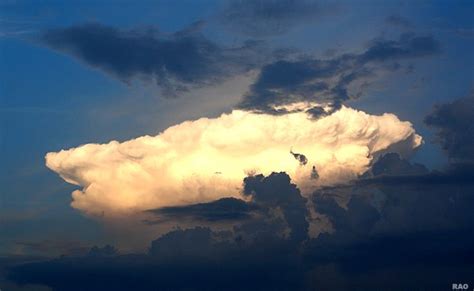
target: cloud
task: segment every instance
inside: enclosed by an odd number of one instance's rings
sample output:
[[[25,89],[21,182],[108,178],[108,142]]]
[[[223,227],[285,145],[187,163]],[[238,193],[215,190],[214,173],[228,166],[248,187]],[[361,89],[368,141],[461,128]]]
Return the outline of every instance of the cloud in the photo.
[[[81,188],[73,192],[72,206],[88,214],[103,216],[123,214],[158,208],[208,202],[225,197],[232,197],[247,200],[242,193],[242,180],[250,174],[257,173],[268,175],[273,172],[285,171],[306,196],[316,187],[348,181],[365,172],[375,157],[389,150],[407,154],[421,144],[421,137],[417,135],[409,122],[402,122],[394,114],[372,115],[343,106],[340,110],[316,121],[303,112],[275,116],[236,110],[213,119],[204,118],[175,125],[156,136],[145,136],[123,142],[112,141],[106,144],[88,144],[75,148],[48,153],[46,157],[46,166],[60,175],[64,180]],[[302,165],[290,154],[290,149],[304,153],[308,161],[306,165]],[[319,179],[312,179],[314,165],[317,170]]]
[[[69,257],[10,266],[8,278],[19,283],[37,283],[49,285],[55,290],[102,290],[111,288],[115,290],[128,290],[133,287],[142,290],[168,289],[243,290],[255,289],[260,290],[324,290],[328,287],[346,290],[361,288],[368,290],[386,290],[411,288],[437,290],[439,286],[449,286],[454,281],[470,282],[472,273],[473,215],[472,185],[458,184],[455,188],[430,185],[385,184],[379,183],[356,185],[342,193],[337,187],[314,193],[315,206],[320,213],[328,217],[334,228],[334,232],[322,234],[303,243],[276,235],[276,222],[270,223],[265,219],[258,219],[236,228],[232,231],[215,231],[208,227],[199,227],[173,230],[152,241],[148,254],[116,255],[113,251],[99,256]],[[303,217],[300,205],[303,199],[285,173],[274,173],[265,177],[259,175],[245,178],[246,193],[251,193],[255,202],[270,207],[280,207],[299,215],[299,222]],[[372,168],[385,168],[384,173],[374,172],[374,176],[394,176],[402,173],[410,163],[392,154],[379,159]],[[411,176],[424,175],[426,169],[414,166]],[[345,195],[350,199],[346,205],[336,201],[335,196]],[[240,237],[251,235],[257,231],[257,237],[251,240]],[[288,223],[298,228],[299,223]]]
[[[157,221],[152,221],[148,223],[158,223],[164,219],[172,219],[179,220],[188,219],[211,222],[216,221],[226,221],[243,220],[248,218],[260,208],[256,205],[236,198],[222,198],[218,200],[205,203],[192,204],[184,206],[166,207],[150,210],[148,211],[157,215],[160,219]]]
[[[115,256],[119,254],[119,252],[114,246],[108,245],[106,245],[102,247],[97,246],[93,246],[89,251],[87,255],[93,257],[111,257]]]
[[[116,251],[108,251],[98,256],[90,254],[82,257],[69,257],[10,265],[7,278],[17,283],[44,284],[56,290],[102,290],[106,289],[125,290],[136,288],[143,290],[169,289],[242,290],[318,290],[335,289],[350,290],[360,288],[367,290],[422,289],[438,290],[440,286],[448,286],[460,280],[471,284],[473,256],[472,252],[474,219],[471,209],[474,205],[472,181],[439,184],[434,181],[413,183],[414,179],[434,174],[421,165],[413,164],[390,152],[380,157],[361,178],[347,183],[344,187],[339,185],[323,187],[308,197],[320,215],[326,217],[333,227],[333,232],[324,232],[315,238],[300,237],[308,228],[305,200],[286,173],[273,173],[267,176],[257,175],[245,177],[243,193],[251,196],[252,202],[264,209],[263,216],[245,222],[229,231],[219,231],[203,226],[186,229],[175,229],[153,240],[147,254],[116,255]],[[294,233],[287,237],[278,234],[286,222]],[[397,183],[388,183],[381,178],[400,178]],[[276,209],[281,209],[283,221],[279,220]],[[449,176],[449,172],[437,172],[440,177]],[[102,249],[115,250],[109,246]],[[213,206],[220,204],[212,201]]]
[[[221,21],[228,27],[235,31],[252,36],[270,36],[284,33],[301,24],[307,24],[318,20],[322,17],[335,12],[335,7],[319,1],[307,0],[233,0],[228,2],[220,16]]]
[[[83,243],[79,241],[48,240],[44,240],[40,241],[20,241],[16,242],[16,246],[20,253],[36,255],[42,255],[46,254],[51,255],[51,254],[58,255],[66,255],[64,254],[73,255],[83,254],[88,251],[90,247]]]
[[[164,33],[153,27],[124,30],[96,23],[84,24],[65,28],[48,30],[42,34],[40,40],[49,47],[61,52],[68,54],[123,81],[128,82],[135,78],[146,80],[153,80],[163,89],[165,97],[172,97],[193,88],[214,84],[235,75],[244,73],[254,68],[261,63],[264,58],[265,54],[261,54],[262,48],[260,43],[249,41],[239,47],[224,48],[203,36],[200,32],[203,22],[197,22],[189,27],[170,34]]]
[[[421,36],[407,33],[401,35],[398,40],[389,40],[380,38],[372,40],[366,50],[359,54],[345,54],[329,59],[319,59],[308,56],[293,60],[279,60],[264,66],[255,82],[244,96],[238,107],[259,112],[276,113],[284,113],[289,111],[284,109],[278,111],[276,107],[299,102],[313,102],[327,104],[332,104],[333,110],[339,108],[342,102],[362,96],[369,85],[371,80],[378,77],[384,72],[397,71],[401,66],[398,62],[404,60],[429,56],[436,54],[440,50],[438,42],[431,36]],[[327,113],[318,106],[311,111],[314,115],[318,117]]]
[[[1,281],[0,283],[3,288],[7,290],[16,291],[53,291],[53,289],[46,286],[39,285],[21,284],[18,285],[11,282],[5,281]]]
[[[447,153],[452,163],[474,163],[474,93],[471,93],[470,95],[447,104],[442,104],[435,106],[434,111],[425,118],[425,123],[436,130],[437,141]]]
[[[345,208],[341,206],[325,191],[325,195],[315,195],[314,200],[314,204],[318,213],[328,216],[336,233],[338,234],[343,233],[347,236],[348,233],[352,235],[366,235],[380,218],[380,215],[374,207],[369,203],[368,203],[358,196],[352,196]]]
[[[221,232],[219,236],[244,241],[254,241],[263,237],[276,239],[287,238],[294,242],[300,242],[308,239],[308,219],[309,213],[306,205],[307,199],[301,196],[301,192],[291,181],[289,176],[283,172],[278,173],[274,172],[267,176],[253,175],[243,179],[243,193],[245,198],[250,198],[250,202],[233,198],[224,198],[211,202],[175,207],[166,207],[148,211],[156,215],[157,220],[153,221],[146,220],[145,223],[150,224],[162,223],[166,221],[172,221],[180,225],[184,224],[186,228],[207,225],[214,228],[219,227],[226,230]],[[162,247],[157,247],[156,250],[162,250]]]
[[[373,176],[390,175],[388,176],[401,175],[414,175],[427,174],[428,172],[427,168],[420,164],[411,164],[408,160],[401,159],[399,155],[395,153],[389,153],[382,156],[374,163],[369,172]]]
[[[430,172],[420,164],[412,164],[394,154],[387,154],[379,159],[363,177],[343,185],[326,187],[315,192],[312,198],[317,211],[327,216],[332,224],[335,230],[333,239],[340,240],[343,236],[346,241],[360,235],[365,238],[400,235],[419,231],[426,232],[441,231],[450,232],[474,228],[472,211],[467,210],[474,205],[474,201],[470,194],[474,188],[473,167],[462,167],[449,168],[443,171],[436,171]]]
[[[378,78],[385,72],[397,71],[401,68],[400,61],[434,55],[440,51],[439,43],[430,35],[402,34],[398,40],[379,38],[372,40],[364,52],[357,54],[345,54],[327,59],[319,59],[312,56],[294,54],[290,56],[289,50],[268,50],[260,41],[248,41],[239,46],[227,47],[220,45],[205,37],[200,31],[205,22],[197,22],[182,30],[172,33],[164,33],[153,27],[129,29],[120,29],[96,23],[92,23],[45,31],[40,37],[40,41],[52,49],[71,55],[85,63],[125,82],[130,82],[135,79],[155,81],[165,97],[176,97],[197,88],[212,86],[236,76],[252,72],[260,71],[257,79],[238,105],[238,108],[270,113],[284,113],[289,110],[280,107],[300,102],[330,103],[332,107],[331,112],[339,108],[343,101],[362,96],[372,80]],[[293,11],[285,8],[286,5],[300,7],[294,11],[312,11],[302,2],[284,1],[276,3],[271,2],[266,4],[275,8],[272,13]],[[324,116],[328,113],[317,106],[309,111],[316,117]],[[249,5],[261,5],[251,1]],[[279,21],[283,18],[278,16]]]
[[[195,228],[182,230],[180,229],[170,232],[153,241],[152,241],[149,253],[153,256],[159,257],[163,259],[169,258],[172,259],[180,259],[185,256],[189,260],[198,258],[204,259],[214,252],[215,239],[213,237],[213,233],[211,229],[206,227],[197,227]]]
[[[308,211],[306,207],[306,199],[302,197],[300,191],[295,185],[291,183],[290,178],[285,172],[273,173],[266,177],[262,175],[251,176],[244,178],[244,189],[243,191],[245,195],[251,195],[256,203],[265,205],[268,207],[277,207],[282,210],[284,219],[285,219],[290,229],[289,237],[293,240],[298,241],[302,241],[306,239],[308,235],[308,229],[309,225],[306,219],[308,215]]]
[[[231,241],[219,241],[216,237],[217,233],[205,227],[199,227],[192,229],[184,230],[177,229],[153,241],[149,253],[97,258],[93,257],[64,258],[12,266],[8,277],[18,283],[41,282],[59,291],[100,290],[223,290],[303,290],[304,275],[294,254],[294,246],[281,242],[273,244],[269,242],[265,248],[244,246]]]
[[[465,185],[474,184],[474,166],[468,163],[464,164],[460,163],[451,165],[446,169],[442,171],[435,171],[424,174],[415,175],[407,173],[396,175],[382,175],[367,179],[360,179],[354,182],[358,185],[376,184],[393,185],[403,184],[416,186],[417,185],[455,185],[459,183]]]

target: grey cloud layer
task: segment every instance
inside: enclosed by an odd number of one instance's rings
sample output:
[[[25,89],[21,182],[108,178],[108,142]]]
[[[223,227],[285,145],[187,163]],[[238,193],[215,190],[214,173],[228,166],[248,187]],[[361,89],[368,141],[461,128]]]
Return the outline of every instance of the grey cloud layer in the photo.
[[[281,60],[267,65],[263,67],[257,81],[253,84],[241,103],[241,108],[265,112],[282,113],[275,111],[274,107],[300,101],[310,101],[322,103],[332,103],[337,109],[343,101],[359,97],[364,93],[371,79],[378,76],[383,71],[395,71],[401,68],[400,61],[433,55],[441,51],[438,42],[431,36],[421,36],[413,34],[404,34],[397,40],[376,39],[371,42],[366,50],[359,54],[346,54],[329,59],[304,58],[296,60]],[[324,111],[314,108],[314,115],[325,115]]]
[[[358,54],[346,54],[327,59],[320,59],[309,56],[290,56],[288,51],[277,51],[269,52],[260,42],[248,41],[242,46],[230,48],[224,47],[206,38],[200,32],[200,22],[172,34],[165,34],[153,28],[145,29],[123,30],[98,24],[89,24],[47,31],[41,37],[42,42],[53,49],[70,54],[88,64],[124,81],[129,81],[135,78],[154,80],[163,90],[165,96],[176,96],[192,88],[213,85],[230,77],[256,69],[261,70],[257,79],[244,96],[238,108],[270,113],[286,113],[285,109],[276,110],[274,107],[301,101],[324,103],[331,103],[336,110],[343,102],[352,98],[358,98],[364,93],[372,80],[387,71],[396,71],[402,68],[400,61],[434,55],[440,51],[439,43],[430,35],[402,34],[398,40],[376,39],[372,40],[366,50]],[[317,107],[310,111],[315,117],[329,113]]]
[[[234,198],[224,198],[208,203],[201,203],[183,206],[171,207],[165,207],[147,211],[157,215],[160,219],[156,221],[147,221],[147,223],[159,223],[164,220],[171,219],[181,220],[186,219],[209,221],[225,221],[242,220],[250,217],[252,213],[259,211],[259,208],[256,204],[248,203],[242,200]]]
[[[210,202],[177,207],[165,207],[147,211],[156,215],[158,219],[154,221],[145,221],[145,223],[152,224],[171,220],[182,221],[186,218],[204,223],[221,222],[233,223],[237,222],[242,224],[233,229],[239,232],[246,232],[254,228],[255,225],[266,225],[272,229],[285,231],[283,230],[288,226],[289,236],[292,240],[301,241],[307,238],[309,225],[307,220],[308,212],[306,205],[306,200],[301,194],[296,185],[291,183],[290,177],[284,172],[273,173],[266,177],[260,174],[258,175],[246,177],[243,182],[243,191],[245,196],[251,198],[250,202],[245,201],[233,198],[225,198]],[[278,218],[277,212],[281,210],[282,217]]]
[[[36,283],[49,285],[56,290],[102,290],[106,287],[124,291],[134,287],[143,290],[169,289],[242,290],[351,290],[359,288],[369,290],[412,289],[444,290],[454,280],[462,280],[471,283],[473,254],[472,250],[474,219],[471,209],[474,205],[471,195],[474,186],[470,182],[440,185],[435,183],[418,184],[401,180],[396,184],[386,183],[377,177],[407,177],[418,178],[431,174],[423,166],[413,165],[392,153],[381,158],[366,175],[363,183],[355,183],[346,188],[332,187],[315,192],[311,198],[317,212],[327,218],[333,227],[333,231],[322,233],[316,238],[300,237],[307,229],[304,201],[285,173],[274,173],[269,176],[254,176],[244,180],[246,192],[252,195],[255,203],[269,207],[263,217],[242,223],[229,231],[217,231],[207,227],[173,230],[152,242],[148,254],[118,255],[112,247],[96,248],[84,257],[65,257],[53,260],[13,266],[10,271],[10,279],[20,283]],[[281,208],[284,220],[272,216],[271,208]],[[288,238],[280,235],[287,224],[293,233]],[[96,274],[98,279],[83,274]],[[194,215],[195,209],[188,209]]]
[[[195,86],[210,85],[234,75],[245,72],[259,65],[264,54],[260,53],[261,48],[260,43],[250,41],[239,47],[227,48],[221,46],[204,37],[200,32],[201,23],[197,23],[183,30],[170,34],[163,33],[154,28],[125,30],[94,23],[59,29],[50,30],[41,35],[41,41],[53,49],[72,55],[88,64],[127,82],[136,77],[154,79],[164,90],[165,96],[174,96]]]

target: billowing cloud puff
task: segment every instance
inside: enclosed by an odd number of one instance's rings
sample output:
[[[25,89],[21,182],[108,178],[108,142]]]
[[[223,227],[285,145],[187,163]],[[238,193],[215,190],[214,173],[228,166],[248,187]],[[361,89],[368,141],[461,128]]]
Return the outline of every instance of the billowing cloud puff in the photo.
[[[46,157],[46,165],[68,182],[82,187],[72,193],[73,199],[72,206],[90,215],[115,215],[168,206],[175,206],[210,201],[224,197],[245,198],[242,193],[242,180],[251,173],[269,174],[275,171],[285,171],[301,190],[303,195],[319,186],[345,182],[366,171],[375,157],[383,152],[392,151],[408,153],[421,144],[421,137],[417,135],[409,122],[402,122],[394,114],[372,115],[343,106],[340,110],[316,120],[305,112],[296,112],[284,115],[269,115],[237,110],[214,119],[204,118],[175,125],[156,136],[145,136],[124,142],[112,141],[106,144],[88,144],[72,149],[48,153]],[[305,155],[307,162],[302,164],[290,151]],[[315,168],[319,178],[314,178]]]

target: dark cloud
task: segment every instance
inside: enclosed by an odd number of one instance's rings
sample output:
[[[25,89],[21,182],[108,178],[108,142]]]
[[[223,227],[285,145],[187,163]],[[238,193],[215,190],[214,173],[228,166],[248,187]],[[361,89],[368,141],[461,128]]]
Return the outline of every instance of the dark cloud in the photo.
[[[289,176],[285,172],[273,173],[267,177],[260,175],[250,176],[244,179],[244,195],[251,195],[257,205],[263,205],[267,207],[273,208],[277,207],[282,210],[284,218],[288,224],[290,229],[290,238],[297,241],[301,241],[306,239],[308,235],[308,230],[309,224],[306,218],[308,214],[306,206],[306,199],[302,197],[300,191],[295,184],[292,184]]]
[[[408,161],[400,158],[399,154],[393,153],[389,153],[380,157],[373,165],[369,171],[373,176],[388,175],[413,175],[428,174],[428,169],[424,165],[420,164],[412,164]]]
[[[289,175],[283,173],[273,173],[266,177],[262,175],[253,175],[244,179],[244,195],[249,196],[250,202],[233,198],[225,198],[210,202],[184,206],[155,209],[146,212],[154,215],[157,219],[148,219],[143,222],[147,224],[171,223],[175,222],[185,226],[196,225],[211,227],[218,225],[232,231],[232,239],[248,242],[271,240],[289,239],[295,242],[299,242],[307,239],[309,225],[307,220],[308,212],[306,205],[306,199],[302,197],[299,189],[291,181]]]
[[[156,222],[163,220],[178,219],[189,219],[206,221],[210,222],[215,221],[224,221],[241,220],[250,218],[252,213],[258,210],[258,206],[236,198],[224,198],[207,203],[202,203],[184,206],[168,207],[148,211],[155,214],[161,219]]]
[[[89,256],[96,257],[112,257],[118,255],[119,253],[118,248],[117,250],[114,246],[108,245],[106,245],[102,247],[97,246],[93,246],[89,251],[87,255]]]
[[[0,284],[5,290],[14,291],[53,291],[52,289],[46,286],[36,285],[32,285],[28,284],[26,285],[22,284],[20,285],[12,283],[13,282],[0,282]]]
[[[439,43],[431,36],[419,36],[409,33],[402,34],[399,40],[394,40],[376,39],[372,41],[368,49],[360,56],[358,61],[362,63],[373,62],[378,62],[393,61],[412,58],[429,56],[439,52]]]
[[[316,195],[314,198],[314,203],[316,211],[321,214],[328,216],[337,234],[343,233],[346,235],[350,234],[353,235],[367,235],[375,224],[380,219],[380,215],[374,207],[367,203],[360,197],[356,196],[352,196],[346,208],[341,207],[326,191],[325,195]]]
[[[96,23],[86,24],[60,29],[55,29],[47,31],[41,35],[41,41],[48,46],[58,51],[68,54],[121,80],[128,82],[134,78],[155,80],[164,91],[164,96],[174,96],[193,87],[213,84],[236,74],[243,73],[259,65],[264,54],[260,54],[261,48],[260,43],[250,41],[239,47],[225,48],[204,37],[200,32],[201,21],[183,30],[170,34],[163,33],[154,27],[128,30],[124,30]]]
[[[40,284],[49,286],[55,290],[283,290],[425,290],[443,290],[451,288],[451,283],[460,281],[472,284],[474,261],[473,243],[474,217],[471,210],[474,204],[472,183],[439,184],[407,183],[401,178],[397,184],[387,183],[382,178],[410,177],[414,179],[432,174],[422,166],[412,164],[393,154],[388,154],[377,161],[367,175],[358,183],[354,182],[350,187],[327,187],[316,192],[310,197],[317,212],[329,219],[334,231],[321,233],[316,237],[303,240],[290,239],[277,235],[282,224],[268,215],[245,223],[229,231],[217,231],[207,227],[174,230],[153,241],[148,254],[70,257],[11,265],[8,278],[18,284]],[[285,173],[274,173],[266,177],[259,175],[246,178],[244,182],[245,193],[252,196],[254,202],[264,208],[280,208],[289,225],[301,233],[305,230],[304,199]],[[256,235],[251,241],[243,236]],[[447,171],[437,174],[448,176]]]
[[[428,172],[426,168],[420,165],[414,165],[390,153],[387,157],[383,157],[375,163],[369,173],[362,178],[344,186],[328,187],[317,191],[313,197],[316,210],[328,216],[337,232],[350,233],[347,229],[364,230],[364,226],[366,235],[397,235],[401,232],[426,231],[456,231],[474,228],[474,215],[468,209],[474,206],[474,200],[471,195],[474,191],[474,169],[471,165],[450,167],[443,171]],[[366,222],[357,225],[357,227],[341,227],[359,221]],[[348,201],[346,208],[341,205],[341,201]],[[366,216],[371,213],[375,213],[369,220]]]
[[[265,263],[273,263],[273,265],[266,266],[256,260],[251,260],[247,254],[244,259],[236,256],[237,260],[219,260],[219,263],[203,263],[199,265],[195,263],[159,263],[146,257],[140,258],[118,258],[114,260],[110,259],[99,262],[83,259],[75,259],[68,263],[63,260],[26,265],[18,268],[15,273],[22,275],[16,277],[16,281],[39,281],[46,282],[57,291],[92,290],[180,290],[269,290],[302,290],[303,277],[298,273],[298,269],[293,270],[285,268],[291,265],[280,260],[276,263],[271,259],[264,260]],[[240,269],[229,268],[231,264]],[[279,277],[278,274],[284,275]]]
[[[36,255],[52,254],[57,255],[85,255],[91,247],[79,241],[50,240],[41,240],[39,241],[20,241],[16,242],[16,248],[22,252],[22,253]]]
[[[312,197],[316,211],[328,218],[333,227],[333,232],[321,234],[307,243],[306,256],[308,260],[321,262],[322,266],[313,268],[312,276],[322,276],[320,281],[315,280],[314,285],[323,288],[349,290],[363,286],[366,290],[420,289],[441,290],[446,286],[450,286],[457,275],[472,284],[468,275],[474,268],[474,254],[470,246],[474,241],[474,216],[470,210],[474,205],[474,185],[471,180],[456,179],[458,174],[448,171],[432,173],[420,165],[414,165],[390,153],[376,162],[369,173],[363,178],[343,187],[330,187],[316,191]],[[410,281],[410,277],[417,282]]]
[[[330,235],[325,235],[312,242],[306,254],[308,260],[321,262],[311,269],[311,290],[440,290],[451,289],[453,282],[460,280],[472,286],[473,281],[469,275],[474,269],[474,256],[469,246],[474,242],[474,237],[469,233],[470,229],[451,232],[442,231],[426,232],[414,232],[409,234],[373,237],[365,240],[345,242],[342,236],[336,240]],[[458,241],[455,237],[462,237]]]
[[[150,249],[150,255],[164,259],[168,259],[173,260],[185,258],[188,260],[194,259],[198,259],[202,260],[208,258],[212,259],[212,254],[216,249],[215,245],[216,243],[213,238],[213,233],[210,228],[204,227],[195,227],[197,228],[183,230],[179,229],[168,233],[153,241],[152,241]]]
[[[329,59],[318,59],[307,57],[294,60],[282,60],[266,65],[262,68],[258,78],[239,105],[240,108],[276,114],[285,112],[285,110],[275,110],[273,107],[301,101],[311,101],[321,103],[328,103],[333,105],[333,110],[337,110],[344,101],[360,97],[370,84],[370,80],[378,76],[383,71],[398,71],[402,66],[398,63],[404,60],[434,55],[440,51],[438,42],[431,36],[420,36],[412,34],[402,34],[398,40],[375,39],[371,41],[367,49],[359,54],[346,54]],[[311,109],[315,116],[320,116],[328,113],[320,107]]]
[[[387,185],[408,184],[416,186],[417,185],[454,185],[460,183],[464,185],[474,184],[474,166],[468,163],[466,164],[457,164],[451,165],[446,169],[442,171],[434,171],[427,174],[421,175],[402,174],[398,175],[390,176],[383,175],[367,179],[360,179],[353,182],[358,185],[376,184],[381,183]],[[353,184],[342,186],[343,187],[352,187]]]
[[[264,244],[244,245],[237,241],[221,240],[218,234],[205,227],[184,230],[180,229],[172,231],[152,242],[149,254],[138,254],[109,257],[91,257],[61,258],[53,260],[17,265],[11,268],[9,279],[19,283],[41,282],[57,291],[69,290],[209,290],[302,290],[303,273],[296,257],[294,246],[284,241],[264,241]]]
[[[33,282],[40,282],[52,287],[55,291],[70,290],[240,290],[409,290],[443,290],[450,289],[452,282],[462,281],[471,284],[473,254],[470,249],[474,241],[472,235],[464,235],[462,239],[454,239],[461,233],[451,232],[425,233],[412,233],[401,237],[381,237],[349,244],[339,244],[320,238],[317,243],[305,246],[300,254],[289,245],[268,243],[247,248],[238,246],[234,243],[221,245],[208,258],[191,256],[188,260],[189,252],[173,253],[174,261],[159,256],[139,255],[118,256],[111,258],[65,258],[47,261],[17,265],[10,270],[10,278],[22,283]],[[178,240],[198,240],[198,245],[210,249],[206,242],[199,241],[201,233],[192,231]],[[163,244],[163,254],[168,246]],[[220,253],[224,249],[228,251]]]
[[[250,41],[238,47],[224,47],[206,38],[200,31],[201,23],[195,24],[183,30],[170,34],[163,33],[154,28],[146,28],[125,30],[94,23],[47,31],[41,35],[41,41],[53,49],[68,54],[121,80],[128,82],[134,79],[153,80],[162,88],[165,96],[176,96],[192,88],[212,85],[233,76],[247,72],[252,69],[261,68],[260,75],[244,96],[239,108],[277,114],[286,113],[286,109],[277,109],[273,107],[299,101],[312,101],[332,104],[332,111],[323,110],[321,106],[310,109],[309,113],[316,117],[323,116],[339,108],[343,101],[359,97],[365,92],[371,81],[385,71],[396,71],[403,67],[398,63],[403,60],[433,55],[439,51],[439,43],[430,36],[422,36],[406,33],[397,40],[388,40],[380,38],[372,40],[366,50],[359,54],[346,54],[327,59],[318,59],[306,56],[288,59],[289,51],[282,50],[270,52],[264,48],[260,42]]]
[[[153,224],[177,221],[183,222],[187,221],[195,225],[197,221],[202,225],[212,225],[212,223],[219,223],[233,228],[234,232],[251,240],[269,236],[285,237],[285,233],[289,230],[289,238],[298,242],[306,239],[308,235],[308,229],[306,199],[302,197],[299,189],[291,181],[289,175],[283,173],[273,173],[266,177],[260,174],[244,178],[244,195],[250,196],[251,201],[247,202],[239,199],[231,198],[225,198],[210,202],[184,206],[163,208],[146,211],[156,216],[157,220],[148,220],[144,223]]]
[[[425,118],[425,123],[436,130],[437,141],[447,153],[452,163],[474,163],[474,92],[466,97],[447,104],[437,105],[432,113]]]
[[[337,11],[336,7],[320,1],[308,0],[230,0],[227,4],[220,16],[221,21],[227,26],[235,31],[254,36],[270,36],[285,33],[300,24],[307,24],[318,20],[322,17]]]

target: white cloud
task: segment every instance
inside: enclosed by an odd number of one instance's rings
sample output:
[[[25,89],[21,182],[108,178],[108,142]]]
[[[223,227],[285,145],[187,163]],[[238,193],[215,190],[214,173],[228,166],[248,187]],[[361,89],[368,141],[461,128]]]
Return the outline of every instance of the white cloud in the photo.
[[[266,175],[274,171],[286,171],[306,195],[315,187],[348,181],[366,170],[376,155],[388,150],[394,150],[404,153],[410,152],[421,144],[421,137],[417,135],[409,122],[401,122],[393,113],[376,116],[342,106],[342,109],[326,117],[316,120],[301,112],[275,116],[236,110],[213,119],[205,118],[184,122],[169,128],[157,136],[144,136],[121,143],[113,141],[107,144],[88,144],[75,148],[46,154],[46,165],[61,176],[65,181],[82,187],[72,193],[73,199],[72,206],[90,215],[122,215],[153,208],[202,202],[230,196],[241,198],[242,179],[250,173],[261,173]],[[308,163],[303,167],[290,153],[290,149],[307,157]],[[313,165],[317,168],[320,178],[316,180],[310,178]]]

